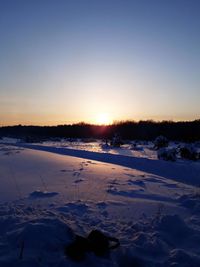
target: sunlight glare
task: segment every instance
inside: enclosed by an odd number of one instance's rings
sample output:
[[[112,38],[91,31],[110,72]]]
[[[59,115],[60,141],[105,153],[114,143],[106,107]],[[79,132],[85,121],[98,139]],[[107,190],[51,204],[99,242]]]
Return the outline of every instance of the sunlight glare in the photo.
[[[102,125],[107,125],[112,123],[111,119],[108,114],[104,113],[102,113],[98,115],[96,121],[97,124]]]

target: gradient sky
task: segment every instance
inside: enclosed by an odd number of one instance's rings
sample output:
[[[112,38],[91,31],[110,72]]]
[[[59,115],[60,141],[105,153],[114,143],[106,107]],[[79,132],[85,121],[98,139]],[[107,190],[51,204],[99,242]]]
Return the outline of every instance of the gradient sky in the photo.
[[[69,0],[0,0],[0,125],[23,124],[62,124],[82,121],[96,122],[99,115],[105,112],[111,120],[134,119],[132,120],[151,119],[190,120],[200,118],[200,0]]]

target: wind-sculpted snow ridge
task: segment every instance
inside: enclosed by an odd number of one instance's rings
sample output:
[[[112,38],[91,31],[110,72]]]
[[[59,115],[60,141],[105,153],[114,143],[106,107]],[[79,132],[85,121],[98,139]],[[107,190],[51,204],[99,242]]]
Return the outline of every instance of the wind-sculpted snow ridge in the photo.
[[[15,145],[22,148],[27,148],[32,149],[54,153],[62,155],[66,155],[81,158],[103,162],[108,163],[114,164],[126,167],[131,168],[150,173],[167,178],[168,179],[172,179],[184,183],[192,185],[200,185],[200,164],[191,163],[186,165],[184,162],[168,162],[160,160],[161,161],[151,159],[143,158],[139,158],[131,156],[118,155],[114,154],[104,153],[88,151],[73,149],[39,145],[34,144],[16,143]]]

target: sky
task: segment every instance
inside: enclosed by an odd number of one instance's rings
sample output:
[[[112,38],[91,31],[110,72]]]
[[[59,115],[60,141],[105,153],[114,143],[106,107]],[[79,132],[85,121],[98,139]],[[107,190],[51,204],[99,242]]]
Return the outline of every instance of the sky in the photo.
[[[26,124],[39,125],[51,125],[73,123],[83,121],[93,123],[103,123],[121,120],[191,120],[200,118],[200,0],[194,0],[29,0],[0,0],[0,125]]]

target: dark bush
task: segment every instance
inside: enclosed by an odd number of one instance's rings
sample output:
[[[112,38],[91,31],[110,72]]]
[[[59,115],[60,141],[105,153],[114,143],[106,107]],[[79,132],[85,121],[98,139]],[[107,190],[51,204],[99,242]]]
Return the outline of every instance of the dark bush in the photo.
[[[169,142],[167,138],[163,136],[159,136],[155,139],[154,143],[154,147],[155,149],[159,149],[165,147],[167,147]]]
[[[161,159],[169,161],[176,161],[177,152],[176,149],[172,148],[174,149],[160,148],[157,152],[158,159]]]
[[[190,160],[198,160],[199,158],[199,154],[196,148],[192,145],[186,145],[180,148],[180,154],[181,158],[187,159]]]
[[[111,141],[111,146],[116,147],[120,147],[123,143],[120,135],[119,134],[115,134]]]

